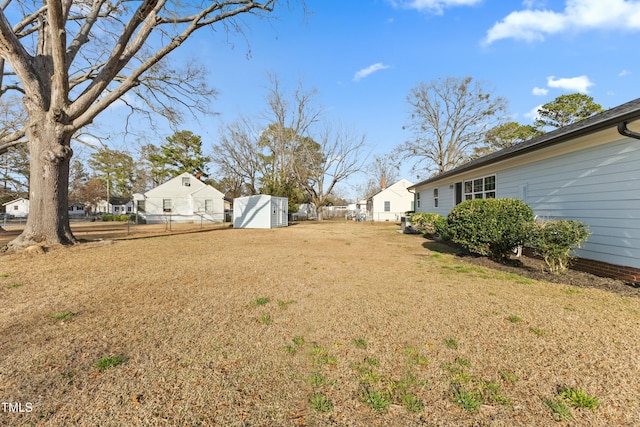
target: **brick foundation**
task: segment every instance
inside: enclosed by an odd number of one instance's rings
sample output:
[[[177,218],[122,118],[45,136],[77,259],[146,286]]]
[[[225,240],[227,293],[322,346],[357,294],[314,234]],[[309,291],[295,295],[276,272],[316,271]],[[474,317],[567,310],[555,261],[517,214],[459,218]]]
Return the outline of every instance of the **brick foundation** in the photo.
[[[576,270],[583,271],[602,277],[610,277],[632,283],[640,282],[640,269],[637,268],[621,266],[598,261],[579,258],[575,258],[571,264],[571,268]]]
[[[606,263],[604,262],[580,258],[575,258],[571,261],[570,268],[572,269],[589,273],[598,276],[612,278],[630,283],[636,283],[640,282],[640,268],[628,267]],[[539,258],[528,248],[523,248],[523,254],[524,256]]]

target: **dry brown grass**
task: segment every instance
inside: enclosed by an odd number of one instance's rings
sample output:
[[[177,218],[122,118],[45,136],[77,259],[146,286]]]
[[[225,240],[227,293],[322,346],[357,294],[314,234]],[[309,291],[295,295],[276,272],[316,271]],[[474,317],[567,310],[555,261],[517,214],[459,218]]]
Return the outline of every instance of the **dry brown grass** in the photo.
[[[640,423],[640,362],[640,299],[603,291],[535,281],[466,263],[425,243],[422,237],[395,233],[396,226],[352,223],[307,223],[276,230],[224,230],[104,243],[88,243],[39,255],[4,255],[0,257],[0,355],[0,400],[32,404],[32,413],[0,412],[0,425],[84,425],[88,426],[159,425],[427,425],[528,426],[559,425],[544,400],[558,400],[558,390],[567,387],[582,389],[601,403],[596,409],[572,409],[572,425],[631,426]],[[479,408],[468,412],[451,398],[462,391],[485,393]],[[376,410],[366,403],[365,396],[389,396],[387,409]],[[101,358],[122,355],[124,363],[100,370],[96,365]],[[324,413],[309,400],[315,395],[324,396],[333,406]]]

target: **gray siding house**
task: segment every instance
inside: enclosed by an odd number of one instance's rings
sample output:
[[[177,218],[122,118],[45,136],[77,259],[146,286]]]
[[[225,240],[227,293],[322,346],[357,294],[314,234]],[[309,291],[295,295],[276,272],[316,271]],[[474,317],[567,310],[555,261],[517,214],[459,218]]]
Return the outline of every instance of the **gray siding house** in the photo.
[[[588,224],[592,233],[587,242],[578,252],[578,268],[600,275],[614,277],[636,282],[640,280],[640,98],[620,106],[536,138],[493,153],[411,186],[407,189],[414,193],[415,208],[416,212],[435,212],[445,216],[457,204],[465,200],[479,198],[519,198],[531,206],[538,219],[574,219]]]

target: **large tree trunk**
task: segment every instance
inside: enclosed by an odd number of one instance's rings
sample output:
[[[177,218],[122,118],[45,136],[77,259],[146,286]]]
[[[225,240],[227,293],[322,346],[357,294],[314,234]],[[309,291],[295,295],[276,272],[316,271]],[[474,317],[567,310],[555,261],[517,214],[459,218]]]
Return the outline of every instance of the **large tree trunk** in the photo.
[[[70,145],[71,135],[52,113],[31,111],[29,117],[30,121],[27,132],[30,148],[30,164],[29,215],[24,231],[8,245],[10,249],[18,250],[30,245],[41,244],[48,246],[61,245],[70,245],[77,242],[70,229],[68,213],[68,186],[70,163],[72,152]]]

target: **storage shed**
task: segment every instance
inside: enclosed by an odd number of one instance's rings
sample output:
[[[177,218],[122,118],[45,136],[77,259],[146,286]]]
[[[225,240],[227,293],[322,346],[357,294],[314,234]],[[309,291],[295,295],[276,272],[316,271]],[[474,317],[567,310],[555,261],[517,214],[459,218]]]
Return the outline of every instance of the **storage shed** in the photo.
[[[267,229],[288,226],[288,199],[284,197],[279,197],[268,195],[255,195],[235,198],[233,204],[233,224],[234,228],[260,228]]]

